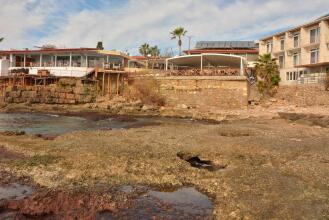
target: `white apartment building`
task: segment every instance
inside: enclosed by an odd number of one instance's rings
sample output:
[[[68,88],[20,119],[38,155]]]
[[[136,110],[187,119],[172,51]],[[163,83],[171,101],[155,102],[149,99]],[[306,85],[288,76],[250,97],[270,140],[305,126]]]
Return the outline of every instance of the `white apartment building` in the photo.
[[[271,53],[272,57],[276,58],[280,69],[281,85],[291,85],[304,84],[317,83],[321,82],[326,74],[329,74],[329,14],[318,19],[308,23],[271,36],[266,37],[260,40],[259,53],[261,54]]]

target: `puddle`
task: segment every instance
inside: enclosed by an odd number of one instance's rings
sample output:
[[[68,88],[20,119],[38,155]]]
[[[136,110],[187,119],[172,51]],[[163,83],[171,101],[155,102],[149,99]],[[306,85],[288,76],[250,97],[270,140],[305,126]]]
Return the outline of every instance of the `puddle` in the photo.
[[[97,218],[99,220],[122,219],[185,219],[211,219],[213,207],[212,201],[205,195],[199,192],[192,187],[184,187],[172,192],[162,192],[153,190],[149,190],[133,200],[131,204],[126,208],[121,209],[114,213],[108,212],[104,212],[98,213]],[[129,194],[133,188],[130,187],[124,187],[123,191],[128,190]]]
[[[150,124],[154,124],[155,119],[149,118],[133,118],[125,119],[112,117],[102,118],[99,120],[91,120],[81,117],[74,116],[54,115],[49,114],[29,113],[15,113],[11,114],[5,113],[0,113],[0,132],[10,135],[18,135],[18,131],[23,131],[28,134],[32,134],[37,135],[46,139],[50,137],[49,139],[53,139],[53,135],[54,136],[60,135],[68,132],[84,130],[100,130],[123,129],[142,126],[146,126]]]
[[[0,200],[17,200],[24,199],[24,198],[33,194],[35,190],[32,188],[28,186],[15,183],[12,184],[4,186],[0,186]]]
[[[206,123],[187,119],[183,119],[159,117],[135,117],[127,116],[113,117],[104,115],[98,116],[97,114],[86,117],[82,117],[73,115],[59,115],[35,113],[0,113],[0,133],[2,132],[8,135],[24,135],[25,133],[29,134],[36,135],[47,140],[51,140],[55,137],[62,134],[74,131],[106,130],[117,129],[125,129],[142,127],[151,125],[154,126],[166,123],[178,123],[178,122],[191,124],[192,123]],[[80,115],[84,116],[86,115],[82,114]]]

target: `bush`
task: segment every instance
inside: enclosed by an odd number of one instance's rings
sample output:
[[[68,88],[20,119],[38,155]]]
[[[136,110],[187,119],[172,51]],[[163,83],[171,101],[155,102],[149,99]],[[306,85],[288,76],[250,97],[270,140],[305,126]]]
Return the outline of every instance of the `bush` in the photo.
[[[129,99],[140,100],[145,104],[155,105],[159,106],[163,106],[165,105],[165,101],[164,97],[160,94],[158,82],[154,79],[152,78],[140,79],[136,79],[130,78],[128,82],[129,86],[130,84],[129,94],[127,94],[127,95]]]

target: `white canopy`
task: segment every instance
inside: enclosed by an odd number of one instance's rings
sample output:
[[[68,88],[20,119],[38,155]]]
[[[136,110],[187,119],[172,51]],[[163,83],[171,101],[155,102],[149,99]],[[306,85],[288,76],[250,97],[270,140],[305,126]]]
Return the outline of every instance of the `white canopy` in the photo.
[[[243,74],[243,70],[246,65],[247,67],[247,60],[243,57],[235,55],[222,54],[205,53],[201,54],[187,55],[176,57],[166,59],[166,71],[170,65],[174,66],[187,67],[200,68],[201,70],[205,67],[207,66],[218,67],[223,67],[240,68],[241,74]]]

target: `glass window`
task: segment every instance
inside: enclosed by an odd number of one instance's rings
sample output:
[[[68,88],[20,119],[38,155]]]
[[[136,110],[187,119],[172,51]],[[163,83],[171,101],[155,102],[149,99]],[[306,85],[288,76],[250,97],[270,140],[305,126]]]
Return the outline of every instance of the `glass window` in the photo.
[[[295,48],[299,47],[299,34],[295,34],[293,38],[294,45],[294,49]]]
[[[271,42],[267,42],[267,53],[272,53],[272,47],[273,43]]]
[[[294,66],[300,65],[299,64],[299,53],[294,53],[293,58],[293,62]]]
[[[280,68],[284,68],[284,56],[279,56],[279,66]]]
[[[311,64],[319,63],[318,62],[319,50],[318,49],[314,49],[312,50],[311,51],[311,61],[310,59]]]
[[[320,29],[319,27],[311,30],[310,31],[310,43],[318,43],[319,41],[320,33]]]
[[[280,43],[280,49],[282,52],[285,48],[285,42],[284,38],[281,38]]]
[[[289,72],[286,72],[286,79],[288,82],[289,78]]]

